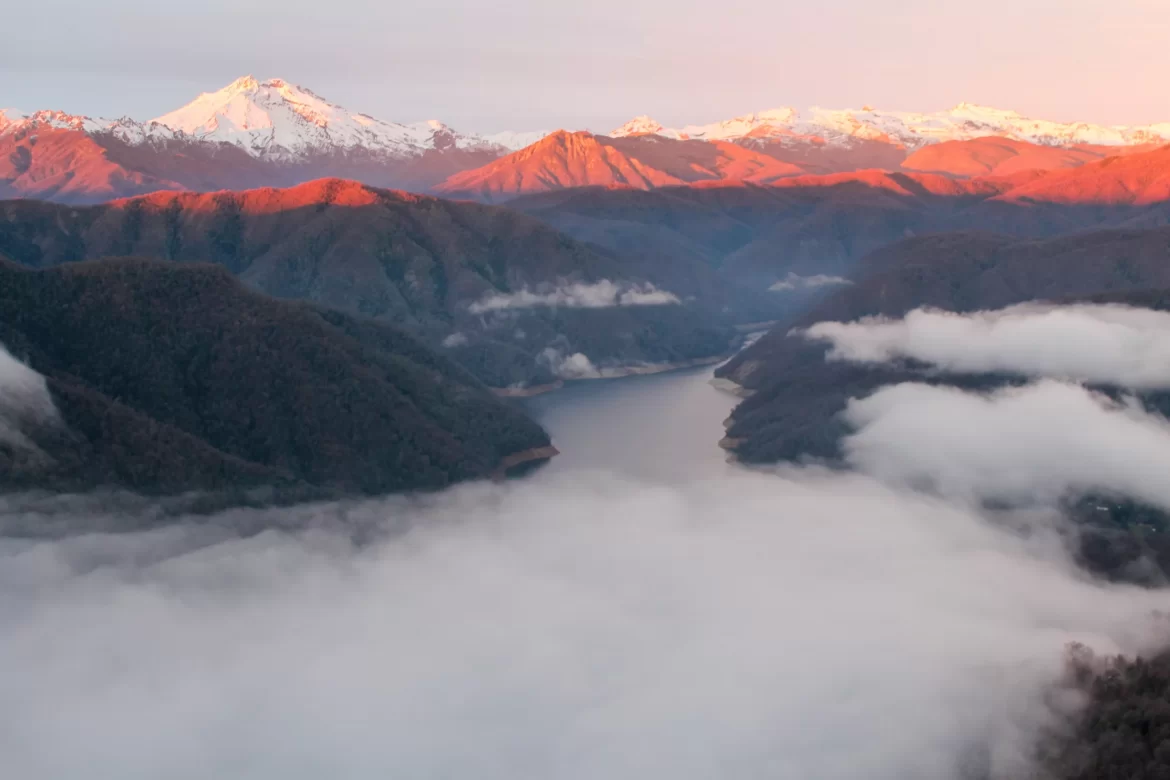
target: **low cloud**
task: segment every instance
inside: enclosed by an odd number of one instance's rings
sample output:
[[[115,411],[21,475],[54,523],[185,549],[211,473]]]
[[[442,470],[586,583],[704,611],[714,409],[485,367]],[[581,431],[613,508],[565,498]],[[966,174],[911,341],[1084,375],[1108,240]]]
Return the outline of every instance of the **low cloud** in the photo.
[[[514,293],[492,292],[471,305],[469,311],[476,314],[503,310],[545,307],[588,308],[607,308],[621,306],[651,306],[680,304],[679,298],[672,293],[658,289],[652,284],[620,285],[607,279],[592,284],[576,283],[559,286],[550,290],[533,291],[526,288]]]
[[[567,354],[551,346],[543,350],[538,357],[539,362],[549,368],[555,376],[564,379],[593,379],[602,378],[602,374],[593,363],[585,354],[578,352]]]
[[[44,377],[9,353],[4,346],[0,344],[0,443],[23,449],[36,449],[27,435],[32,427],[58,421],[59,417]]]
[[[785,279],[776,282],[769,287],[769,291],[779,292],[803,289],[813,289],[826,286],[846,285],[853,284],[849,279],[838,276],[820,274],[809,276],[800,276],[790,272]]]
[[[505,485],[468,485],[433,496],[236,513],[143,533],[75,536],[57,541],[0,539],[0,749],[12,777],[119,778],[459,777],[588,779],[813,777],[839,780],[1023,776],[1036,734],[1063,721],[1076,702],[1044,695],[1061,676],[1065,644],[1076,640],[1104,652],[1142,652],[1163,636],[1150,614],[1165,605],[1165,593],[1091,583],[1068,562],[1059,546],[1008,533],[968,507],[890,488],[868,477],[795,469],[766,475],[740,471],[674,486],[585,471]],[[302,530],[232,537],[230,526],[280,525],[288,515],[300,516]],[[359,547],[345,529],[382,529]]]
[[[1066,727],[1081,701],[1061,686],[1066,646],[1077,641],[1103,654],[1148,652],[1166,643],[1165,592],[1094,582],[1069,559],[1055,502],[1070,489],[1115,489],[1163,506],[1170,440],[1166,421],[1072,385],[1047,381],[989,396],[905,383],[854,401],[846,413],[857,431],[845,442],[853,473],[798,466],[756,473],[724,464],[660,478],[555,466],[519,483],[463,485],[438,494],[177,517],[149,499],[103,496],[1,497],[0,535],[0,753],[13,777],[120,778],[464,777],[640,780],[781,777],[845,780],[965,780],[1038,776],[1031,765],[1038,736]],[[650,458],[671,459],[678,440],[657,439],[653,424],[719,426],[727,401],[698,377],[694,386],[717,398],[711,419],[655,381],[630,398],[608,433],[619,448],[633,435]],[[992,496],[1039,502],[1010,527],[980,507]],[[569,418],[604,441],[605,405]],[[170,522],[153,531],[112,534],[93,530]],[[38,526],[61,538],[28,537]]]
[[[468,337],[464,334],[460,332],[455,332],[444,338],[441,345],[446,348],[454,348],[468,344]]]
[[[1109,383],[1135,388],[1170,388],[1170,313],[1117,305],[1084,305],[1054,306],[1027,304],[1000,310],[961,314],[922,308],[911,312],[902,319],[868,318],[853,323],[825,322],[795,333],[833,344],[829,358],[878,364],[907,358],[925,362],[947,371],[967,373],[998,372]]]
[[[1098,492],[1120,494],[1170,510],[1170,424],[1161,416],[1148,413],[1135,401],[1120,403],[1076,385],[1046,380],[1028,386],[1008,388],[985,394],[914,383],[885,387],[866,398],[851,400],[844,416],[858,431],[844,440],[845,456],[853,466],[895,483],[923,486],[966,499],[992,499],[1025,502],[1055,502],[1066,496]]]

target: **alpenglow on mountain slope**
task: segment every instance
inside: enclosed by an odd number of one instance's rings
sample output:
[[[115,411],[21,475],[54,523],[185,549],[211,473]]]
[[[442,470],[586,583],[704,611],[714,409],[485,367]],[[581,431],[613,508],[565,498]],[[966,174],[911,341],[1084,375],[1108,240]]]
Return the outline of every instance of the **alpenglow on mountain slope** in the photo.
[[[593,169],[576,169],[571,159],[518,170],[502,158],[539,142],[547,132],[506,132],[484,135],[458,131],[437,120],[404,123],[382,119],[340,106],[306,88],[278,78],[261,81],[248,75],[152,120],[90,118],[49,109],[30,113],[0,109],[0,197],[31,197],[74,203],[91,203],[163,190],[211,190],[293,185],[324,177],[351,178],[374,186],[495,199],[517,193],[593,185],[649,188],[719,181],[769,183],[787,175],[834,173],[867,169],[931,171],[961,177],[991,173],[1006,162],[1006,171],[1061,168],[1170,141],[1170,122],[1136,127],[1106,126],[1030,119],[1015,112],[965,104],[937,113],[777,108],[710,124],[669,128],[642,116],[607,134],[576,133],[604,147]],[[1016,146],[1009,152],[978,143],[991,137]],[[939,144],[947,151],[915,160],[915,154]]]

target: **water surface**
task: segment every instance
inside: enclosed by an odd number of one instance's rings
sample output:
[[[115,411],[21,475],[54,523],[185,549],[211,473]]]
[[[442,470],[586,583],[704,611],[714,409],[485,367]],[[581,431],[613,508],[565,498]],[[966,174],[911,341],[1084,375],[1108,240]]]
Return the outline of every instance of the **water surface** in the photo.
[[[717,444],[724,434],[723,422],[740,399],[710,386],[713,369],[707,366],[667,373],[610,380],[595,380],[570,383],[563,389],[524,401],[526,408],[548,431],[561,453],[541,473],[557,473],[577,469],[613,470],[635,478],[671,483],[721,474],[726,468],[726,454]]]

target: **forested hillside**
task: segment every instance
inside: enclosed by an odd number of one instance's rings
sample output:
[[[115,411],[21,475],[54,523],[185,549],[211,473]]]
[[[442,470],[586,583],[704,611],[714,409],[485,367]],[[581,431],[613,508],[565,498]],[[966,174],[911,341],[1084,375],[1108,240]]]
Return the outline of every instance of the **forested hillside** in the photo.
[[[510,456],[548,457],[548,436],[520,412],[498,401],[471,375],[396,328],[301,303],[275,300],[246,289],[224,269],[202,264],[179,265],[133,259],[110,259],[32,271],[7,263],[0,265],[0,344],[46,378],[61,420],[40,419],[25,433],[33,447],[0,443],[8,487],[83,487],[118,485],[142,491],[226,490],[268,485],[292,491],[314,488],[330,491],[374,493],[441,487],[459,480],[493,475]]]

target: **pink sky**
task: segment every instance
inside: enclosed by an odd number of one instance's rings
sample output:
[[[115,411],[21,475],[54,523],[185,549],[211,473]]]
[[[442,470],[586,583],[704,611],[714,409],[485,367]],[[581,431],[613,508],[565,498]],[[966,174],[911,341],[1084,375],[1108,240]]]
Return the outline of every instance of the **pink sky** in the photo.
[[[669,124],[709,121],[781,105],[939,110],[964,100],[1011,108],[1042,118],[1131,124],[1170,120],[1164,82],[1170,63],[1170,0],[807,0],[798,3],[781,0],[392,0],[217,0],[180,4],[140,0],[40,0],[6,9],[6,29],[17,30],[0,50],[0,105],[149,118],[247,73],[289,79],[356,110],[403,122],[435,117],[473,131],[567,127],[605,130],[643,112]]]

